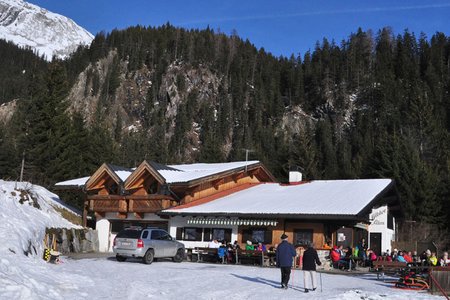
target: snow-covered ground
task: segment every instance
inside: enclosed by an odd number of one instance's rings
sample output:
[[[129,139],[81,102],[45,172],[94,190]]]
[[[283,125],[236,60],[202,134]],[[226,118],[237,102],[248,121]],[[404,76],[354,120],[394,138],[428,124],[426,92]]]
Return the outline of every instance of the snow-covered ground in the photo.
[[[150,265],[146,265],[137,260],[117,262],[113,256],[76,260],[62,257],[62,264],[47,264],[42,258],[44,232],[46,227],[71,227],[75,226],[62,218],[53,207],[61,205],[58,197],[41,187],[0,181],[0,299],[141,299],[145,298],[162,299],[336,299],[363,300],[392,299],[442,299],[424,292],[405,291],[392,288],[392,284],[377,280],[374,274],[353,276],[346,275],[322,274],[322,288],[307,294],[303,293],[303,282],[302,271],[295,270],[291,276],[291,287],[287,290],[279,289],[280,271],[274,268],[182,262],[176,263],[167,260],[157,261]],[[39,205],[39,209],[32,205],[34,202],[21,195],[20,190],[28,190]],[[35,249],[27,257],[24,253],[31,244]]]
[[[351,300],[372,299],[441,299],[424,292],[404,291],[392,288],[392,285],[377,280],[375,275],[354,276],[322,274],[322,288],[307,294],[303,293],[303,282],[302,271],[295,270],[291,277],[292,286],[287,290],[279,289],[280,273],[279,269],[229,265],[184,262],[158,261],[150,265],[141,264],[140,260],[120,263],[111,258],[73,260],[63,258],[64,263],[57,265],[47,264],[41,260],[25,259],[14,260],[1,258],[0,279],[0,299],[7,299],[172,299],[347,299]]]

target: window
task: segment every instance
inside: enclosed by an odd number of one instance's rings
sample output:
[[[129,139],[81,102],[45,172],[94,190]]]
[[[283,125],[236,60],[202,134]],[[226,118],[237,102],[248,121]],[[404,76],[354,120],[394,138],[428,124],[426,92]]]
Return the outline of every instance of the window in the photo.
[[[201,241],[202,239],[202,228],[191,228],[185,227],[184,229],[184,233],[181,239],[183,240],[190,241]]]
[[[231,229],[221,228],[205,228],[204,231],[204,236],[203,241],[210,241],[215,240],[222,241],[231,242],[231,235],[232,231]]]
[[[389,212],[388,211],[387,220],[387,228],[393,230],[394,228],[394,219],[393,215]]]
[[[145,230],[142,235],[142,238],[145,239],[148,237],[148,230]]]
[[[212,231],[212,236],[211,240],[215,240],[222,241],[231,242],[231,234],[232,230],[230,229],[217,228],[213,228]]]
[[[160,231],[160,240],[172,240],[172,239],[168,232],[162,230],[158,230]]]
[[[242,243],[246,243],[247,241],[251,241],[254,243],[256,243],[260,242],[264,244],[271,244],[272,242],[272,231],[265,228],[252,228],[254,229],[249,229],[243,230],[242,239]]]
[[[117,238],[129,238],[136,239],[140,238],[142,230],[138,230],[126,229],[121,231],[117,234]]]
[[[158,182],[155,180],[154,179],[148,187],[146,191],[147,191],[147,194],[156,194],[158,190]]]
[[[297,246],[303,246],[307,244],[308,243],[313,243],[313,230],[311,229],[299,229],[294,231],[294,244]]]
[[[154,240],[160,240],[161,238],[161,231],[157,230],[153,230],[151,234],[151,239]]]

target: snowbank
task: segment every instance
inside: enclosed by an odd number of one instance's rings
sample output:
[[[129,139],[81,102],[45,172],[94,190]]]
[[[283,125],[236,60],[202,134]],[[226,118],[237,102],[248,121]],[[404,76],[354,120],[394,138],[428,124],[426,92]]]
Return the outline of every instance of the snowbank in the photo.
[[[24,256],[23,254],[41,255],[43,250],[43,241],[46,227],[71,228],[81,228],[81,227],[71,223],[62,217],[55,209],[55,207],[63,208],[58,196],[39,186],[33,185],[29,183],[17,183],[0,180],[0,236],[2,240],[0,242],[0,256],[4,257],[12,255],[19,257]]]

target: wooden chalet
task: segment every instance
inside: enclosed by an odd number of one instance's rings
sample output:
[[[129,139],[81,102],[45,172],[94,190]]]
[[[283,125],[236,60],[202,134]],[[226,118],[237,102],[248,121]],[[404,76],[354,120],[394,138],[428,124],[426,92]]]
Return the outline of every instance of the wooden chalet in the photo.
[[[108,251],[116,233],[125,227],[133,225],[148,226],[155,226],[167,229],[173,236],[185,243],[187,248],[204,247],[214,238],[231,242],[237,241],[242,245],[249,241],[273,245],[279,242],[279,238],[283,232],[288,234],[291,242],[297,245],[301,245],[308,241],[320,249],[326,244],[341,244],[345,246],[355,246],[361,237],[369,238],[369,243],[380,251],[389,244],[394,235],[395,225],[394,216],[398,215],[398,201],[393,181],[389,179],[318,181],[308,182],[298,182],[287,185],[280,185],[260,161],[237,162],[210,164],[164,165],[153,162],[144,161],[136,168],[130,169],[107,164],[103,164],[92,176],[58,183],[55,186],[60,189],[79,188],[86,194],[83,217],[85,225],[87,216],[90,212],[95,215],[101,250]],[[375,229],[381,233],[374,235],[378,240],[371,240],[369,231],[370,217],[374,209],[386,206],[386,224]],[[293,178],[300,178],[294,174]]]
[[[161,218],[158,214],[162,210],[199,201],[205,198],[247,185],[251,183],[274,182],[275,178],[260,162],[255,161],[209,164],[164,165],[153,162],[144,161],[136,168],[131,169],[108,164],[104,164],[98,169],[91,176],[57,183],[54,188],[61,190],[68,189],[82,189],[86,195],[83,216],[83,224],[86,225],[87,215],[92,212],[95,216],[98,230],[115,233],[130,225],[153,226],[168,228],[168,217]]]

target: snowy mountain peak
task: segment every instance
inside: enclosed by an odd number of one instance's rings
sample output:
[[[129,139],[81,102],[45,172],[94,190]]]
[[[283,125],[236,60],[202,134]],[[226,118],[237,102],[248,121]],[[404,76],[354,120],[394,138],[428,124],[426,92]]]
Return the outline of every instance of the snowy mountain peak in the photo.
[[[39,55],[44,55],[47,60],[51,60],[53,56],[60,58],[65,58],[73,52],[80,45],[89,45],[93,39],[93,35],[78,25],[72,20],[64,16],[50,12],[47,10],[21,0],[0,0],[0,39],[4,39],[12,42],[22,47],[30,47],[38,52]]]

